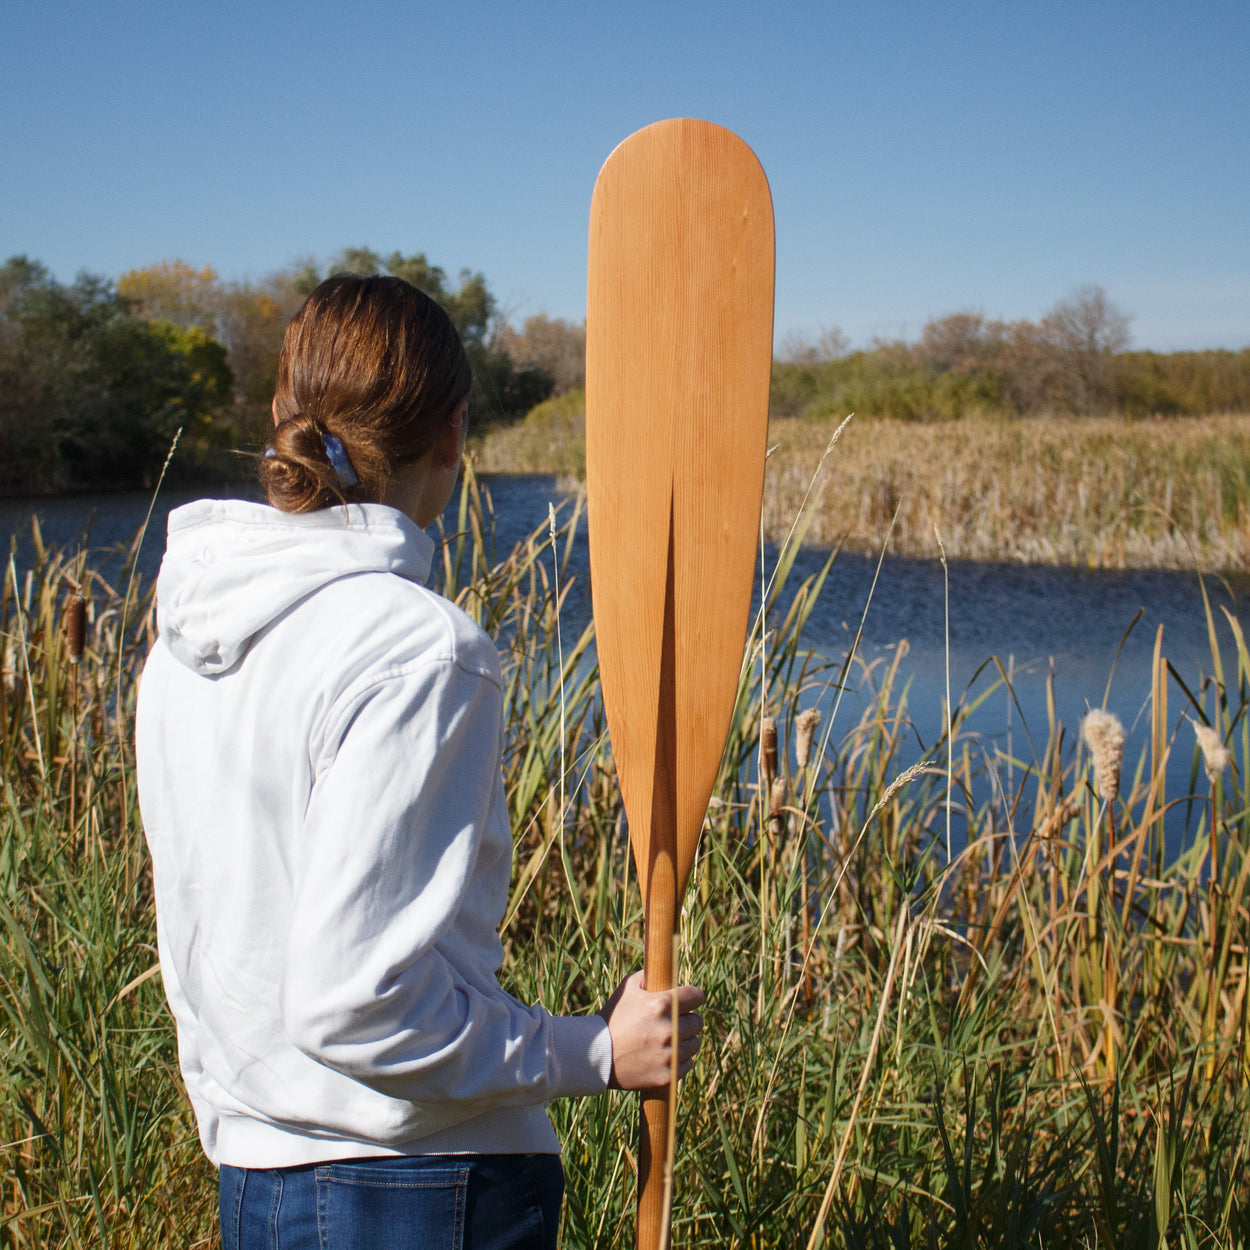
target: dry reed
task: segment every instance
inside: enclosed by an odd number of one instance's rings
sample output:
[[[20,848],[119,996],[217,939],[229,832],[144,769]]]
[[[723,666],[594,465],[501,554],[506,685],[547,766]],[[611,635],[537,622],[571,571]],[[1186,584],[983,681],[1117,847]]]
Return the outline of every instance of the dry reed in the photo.
[[[938,558],[937,527],[949,558],[1113,568],[1148,567],[1236,571],[1250,569],[1250,414],[1155,420],[1062,417],[1019,420],[968,417],[957,421],[922,422],[856,418],[838,446],[837,467],[806,523],[806,544],[862,551],[878,551],[894,523],[889,548],[898,554]],[[781,544],[804,506],[813,468],[839,421],[780,419],[771,424],[763,526],[769,539]],[[548,472],[573,478],[584,475],[583,435],[568,402],[539,422],[488,432],[477,446],[483,472]]]

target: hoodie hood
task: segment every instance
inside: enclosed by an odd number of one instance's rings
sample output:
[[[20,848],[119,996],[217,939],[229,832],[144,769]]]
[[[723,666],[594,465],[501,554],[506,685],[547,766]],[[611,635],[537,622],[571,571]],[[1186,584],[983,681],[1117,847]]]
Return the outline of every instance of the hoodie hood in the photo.
[[[286,514],[266,505],[232,500],[202,500],[177,509],[169,515],[167,548],[157,583],[158,624],[161,637],[177,660],[195,672],[210,676],[227,672],[239,662],[256,636],[297,604],[332,581],[369,572],[387,572],[423,584],[429,574],[435,544],[423,530],[397,510],[381,504],[353,504],[302,514]]]

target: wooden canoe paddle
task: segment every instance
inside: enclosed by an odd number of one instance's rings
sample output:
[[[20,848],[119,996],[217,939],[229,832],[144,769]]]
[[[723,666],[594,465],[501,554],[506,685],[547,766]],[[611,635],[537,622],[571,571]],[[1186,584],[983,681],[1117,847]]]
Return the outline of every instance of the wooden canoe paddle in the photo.
[[[771,198],[764,173],[751,150],[732,132],[705,121],[677,119],[654,123],[624,140],[607,159],[596,182],[590,216],[586,381],[586,450],[592,597],[603,697],[645,910],[644,984],[651,991],[674,986],[678,914],[735,706],[749,616],[766,448],[773,312],[774,238]],[[644,1093],[639,1158],[638,1250],[656,1250],[667,1237],[664,1174],[668,1159],[670,1088]]]

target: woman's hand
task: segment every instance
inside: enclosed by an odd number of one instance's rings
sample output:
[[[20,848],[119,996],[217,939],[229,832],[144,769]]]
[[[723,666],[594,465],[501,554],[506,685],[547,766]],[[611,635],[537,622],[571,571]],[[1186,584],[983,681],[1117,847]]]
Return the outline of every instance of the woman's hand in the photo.
[[[650,992],[643,988],[643,973],[636,972],[625,978],[598,1014],[608,1023],[613,1053],[611,1087],[630,1090],[656,1089],[668,1084],[671,1078],[673,1029],[672,1024],[673,998],[677,1001],[678,1023],[677,1073],[680,1080],[690,1070],[699,1047],[703,1020],[696,1010],[704,1001],[704,991],[692,986],[683,986],[670,990]]]

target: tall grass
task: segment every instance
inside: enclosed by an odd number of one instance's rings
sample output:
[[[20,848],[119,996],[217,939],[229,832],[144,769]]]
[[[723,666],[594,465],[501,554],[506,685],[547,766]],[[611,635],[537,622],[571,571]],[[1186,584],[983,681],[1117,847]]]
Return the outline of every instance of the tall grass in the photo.
[[[1176,673],[1160,636],[1141,730],[1130,737],[1117,794],[1109,804],[1074,725],[1031,725],[1028,750],[1010,759],[963,731],[964,701],[936,726],[911,724],[901,661],[832,665],[800,642],[825,574],[794,585],[784,550],[743,667],[738,707],[683,913],[684,975],[708,990],[706,1046],[680,1097],[674,1245],[728,1247],[1245,1246],[1249,1241],[1247,969],[1250,899],[1245,780],[1250,762],[1250,654],[1234,619],[1211,615],[1212,659],[1207,673]],[[124,623],[119,592],[90,572],[85,557],[38,548],[32,575],[6,578],[0,600],[0,745],[4,766],[0,907],[0,1246],[212,1245],[215,1190],[176,1077],[176,1053],[155,969],[150,893],[127,742],[137,667],[152,635],[151,601],[141,596]],[[590,632],[557,631],[578,504],[568,506],[553,542],[545,523],[500,562],[490,559],[490,494],[471,477],[440,570],[448,592],[499,638],[507,679],[506,784],[518,851],[505,928],[505,984],[556,1011],[591,1011],[641,958],[641,911],[597,688]],[[617,1248],[632,1239],[637,1100],[614,1093],[555,1105],[569,1179],[563,1245]],[[67,662],[60,618],[73,589],[89,599],[89,643],[77,668]],[[1209,780],[1188,719],[1212,728],[1233,758]],[[1164,812],[1186,812],[1191,834],[1178,858],[1165,857]],[[1193,757],[1193,783],[1183,795],[1167,790],[1166,762],[1176,751]],[[919,764],[903,768],[904,748],[919,735],[928,748]],[[838,700],[848,685],[865,691],[854,716]],[[956,833],[952,860],[946,854],[948,784]]]
[[[1024,420],[975,416],[927,423],[857,416],[839,449],[837,471],[809,522],[808,541],[819,546],[876,551],[890,533],[891,551],[938,559],[937,526],[949,557],[1108,568],[1147,567],[1247,571],[1250,563],[1250,414],[1140,421],[1103,417],[1059,417]],[[570,394],[539,408],[519,426],[488,431],[478,445],[482,471],[545,472],[584,478],[584,437],[578,421],[585,400]],[[773,542],[785,539],[806,493],[812,466],[845,410],[824,420],[774,419],[764,499],[764,531]]]
[[[152,637],[152,618],[145,606],[123,621],[125,590],[105,582],[81,555],[45,549],[36,526],[31,571],[20,577],[10,560],[0,592],[0,760],[4,768],[0,813],[0,1244],[31,1247],[188,1245],[209,1235],[212,1171],[202,1159],[187,1101],[177,1081],[177,1059],[156,969],[150,878],[135,798],[128,729],[138,668]],[[86,600],[86,630],[79,664],[71,664],[64,624],[76,595]]]
[[[844,438],[823,504],[812,522],[809,541],[870,549],[878,546],[893,521],[893,550],[934,559],[940,555],[933,527],[939,528],[948,557],[1111,568],[1148,567],[1247,570],[1250,566],[1250,415],[1131,422],[1113,418],[975,419],[927,424],[876,419]],[[831,425],[774,421],[765,525],[774,533],[786,525]]]

